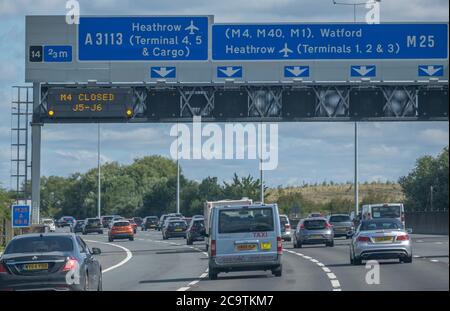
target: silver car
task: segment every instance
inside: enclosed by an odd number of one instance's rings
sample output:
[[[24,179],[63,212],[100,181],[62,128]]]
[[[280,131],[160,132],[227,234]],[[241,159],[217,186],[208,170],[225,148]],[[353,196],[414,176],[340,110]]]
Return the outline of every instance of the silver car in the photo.
[[[304,219],[299,222],[295,231],[293,235],[293,248],[301,248],[305,244],[324,244],[329,247],[334,247],[334,235],[332,225],[328,222],[326,218],[320,217],[313,217]]]
[[[291,228],[290,221],[287,215],[280,215],[280,224],[282,239],[284,241],[291,241],[292,239],[292,233]]]
[[[343,214],[334,214],[328,217],[329,223],[333,226],[334,236],[336,237],[340,237],[344,236],[348,239],[351,238],[354,232],[354,228],[353,224],[349,215]]]
[[[412,249],[410,237],[399,220],[390,218],[385,219],[363,220],[352,239],[350,246],[350,260],[351,264],[358,265],[362,264],[362,260],[381,259],[398,259],[402,262],[407,263],[412,263]]]

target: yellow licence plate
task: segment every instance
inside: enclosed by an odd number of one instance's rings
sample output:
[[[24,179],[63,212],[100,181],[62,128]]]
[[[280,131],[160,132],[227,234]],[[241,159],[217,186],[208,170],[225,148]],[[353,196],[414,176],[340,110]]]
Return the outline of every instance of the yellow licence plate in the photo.
[[[237,251],[251,251],[256,250],[256,244],[241,244],[236,246]]]
[[[175,229],[176,232],[181,232],[183,230],[180,228]]]
[[[374,240],[376,242],[382,243],[385,242],[383,243],[391,242],[393,241],[393,237],[389,236],[385,236],[387,237],[375,237]]]
[[[310,239],[322,239],[323,238],[322,235],[312,235],[311,234]]]
[[[48,268],[48,263],[38,263],[36,264],[25,264],[24,266],[24,270],[30,271],[37,270],[47,270]]]
[[[271,250],[272,244],[269,242],[264,242],[262,243],[261,244],[261,249],[264,250]]]

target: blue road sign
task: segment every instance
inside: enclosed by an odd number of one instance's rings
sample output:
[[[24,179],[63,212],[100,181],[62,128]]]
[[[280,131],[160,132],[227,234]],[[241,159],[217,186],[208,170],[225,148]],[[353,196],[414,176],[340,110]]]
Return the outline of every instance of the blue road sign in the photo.
[[[291,78],[300,77],[309,77],[309,66],[285,66],[284,69],[284,77],[293,77]]]
[[[217,69],[217,77],[220,78],[242,78],[243,74],[243,71],[242,66],[218,66]]]
[[[310,59],[446,59],[448,55],[448,24],[218,24],[212,26],[212,54],[213,60],[287,60]]]
[[[351,66],[351,72],[350,76],[353,77],[375,77],[376,75],[376,66],[374,65],[357,65],[355,66]]]
[[[438,77],[443,76],[444,72],[444,66],[442,65],[419,65],[418,68],[418,76],[434,77]]]
[[[195,17],[80,17],[80,23],[78,27],[78,57],[80,61],[171,61],[208,60],[208,36],[209,22],[206,16],[200,17]]]
[[[169,67],[151,67],[150,73],[150,77],[153,78],[175,78],[176,76],[176,67],[171,66]]]
[[[22,228],[29,227],[30,225],[30,219],[31,209],[29,205],[13,205],[12,208],[12,223],[14,228]]]
[[[44,46],[44,62],[71,62],[72,60],[72,46],[62,45],[46,45],[48,46]]]

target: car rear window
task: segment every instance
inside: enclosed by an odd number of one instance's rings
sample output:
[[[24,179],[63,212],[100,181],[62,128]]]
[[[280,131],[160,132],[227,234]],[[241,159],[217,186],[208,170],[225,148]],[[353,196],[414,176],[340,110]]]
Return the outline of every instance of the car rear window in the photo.
[[[51,220],[44,220],[43,223],[46,224],[51,224],[54,222]]]
[[[360,231],[381,230],[398,230],[403,229],[403,225],[399,222],[393,221],[366,221],[361,224],[361,226]]]
[[[304,225],[305,229],[309,230],[324,229],[326,226],[326,221],[324,220],[320,220],[320,219],[318,220],[306,220],[304,221]]]
[[[399,218],[401,215],[401,209],[399,205],[393,205],[389,206],[372,207],[372,217],[375,218]]]
[[[331,216],[330,218],[330,222],[350,222],[351,220],[349,216],[343,215],[338,215],[334,216]]]
[[[274,231],[274,227],[273,210],[270,208],[259,208],[255,209],[249,208],[235,209],[220,210],[219,217],[219,233],[244,233],[251,232]]]
[[[98,219],[89,219],[88,222],[89,225],[100,225],[100,220]]]
[[[72,239],[68,237],[48,236],[41,237],[29,237],[17,239],[10,242],[5,251],[5,254],[22,253],[42,253],[59,251],[60,252],[68,252],[73,250],[73,243]]]
[[[175,228],[181,227],[185,227],[187,226],[185,222],[181,221],[176,221],[178,222],[169,222],[169,227],[175,227],[173,228],[177,227]]]
[[[114,225],[116,227],[123,227],[128,226],[131,224],[128,222],[122,221],[124,222],[115,222]]]

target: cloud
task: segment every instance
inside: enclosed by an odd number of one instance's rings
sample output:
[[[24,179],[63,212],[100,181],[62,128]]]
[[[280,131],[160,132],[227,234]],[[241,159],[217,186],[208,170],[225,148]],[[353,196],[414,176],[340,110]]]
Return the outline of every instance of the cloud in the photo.
[[[431,144],[444,147],[444,146],[448,145],[449,139],[449,134],[448,129],[447,127],[447,131],[445,131],[441,129],[426,129],[421,131],[418,136],[420,140],[424,143],[429,144]]]
[[[97,152],[95,152],[87,150],[74,150],[70,151],[62,150],[55,150],[54,153],[64,161],[70,161],[68,162],[72,163],[73,159],[79,163],[84,162],[88,162],[90,166],[95,166],[91,164],[97,163],[97,161],[98,156]],[[114,161],[112,159],[101,154],[100,157],[102,163],[110,162]]]
[[[402,153],[401,152],[399,148],[395,146],[388,146],[384,144],[382,144],[382,145],[370,147],[368,151],[367,151],[370,156],[379,157],[394,157],[398,156]]]

